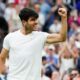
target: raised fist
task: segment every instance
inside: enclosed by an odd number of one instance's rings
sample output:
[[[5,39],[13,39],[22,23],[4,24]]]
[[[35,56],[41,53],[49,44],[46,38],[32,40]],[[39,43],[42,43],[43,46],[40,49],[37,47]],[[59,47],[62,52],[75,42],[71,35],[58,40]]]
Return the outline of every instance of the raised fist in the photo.
[[[59,8],[58,13],[61,17],[66,17],[67,15],[67,10],[64,8]]]

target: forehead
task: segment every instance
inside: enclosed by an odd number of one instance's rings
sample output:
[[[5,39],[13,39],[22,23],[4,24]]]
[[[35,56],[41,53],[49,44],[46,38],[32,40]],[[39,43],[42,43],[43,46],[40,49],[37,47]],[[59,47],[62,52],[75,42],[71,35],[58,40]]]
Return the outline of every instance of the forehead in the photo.
[[[76,70],[74,70],[70,73],[78,73],[78,71]]]
[[[33,20],[37,20],[37,18],[35,17],[31,17],[28,19]]]
[[[34,7],[35,8],[40,8],[40,5],[39,4],[35,4]]]

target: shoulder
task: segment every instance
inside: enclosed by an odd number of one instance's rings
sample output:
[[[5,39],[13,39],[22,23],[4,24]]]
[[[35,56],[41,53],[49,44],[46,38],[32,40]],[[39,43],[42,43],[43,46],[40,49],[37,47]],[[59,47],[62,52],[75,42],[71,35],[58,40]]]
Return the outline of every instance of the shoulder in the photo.
[[[33,33],[39,35],[44,35],[42,36],[46,35],[49,35],[49,33],[40,31],[33,31]]]
[[[40,31],[37,31],[33,33],[35,34],[35,35],[45,41],[46,41],[46,40],[49,35],[49,33]]]
[[[6,35],[5,38],[8,38],[6,39],[14,37],[18,31],[14,31],[16,32],[11,32]]]
[[[9,38],[11,35],[11,33],[9,33],[5,36],[4,40],[6,38]]]

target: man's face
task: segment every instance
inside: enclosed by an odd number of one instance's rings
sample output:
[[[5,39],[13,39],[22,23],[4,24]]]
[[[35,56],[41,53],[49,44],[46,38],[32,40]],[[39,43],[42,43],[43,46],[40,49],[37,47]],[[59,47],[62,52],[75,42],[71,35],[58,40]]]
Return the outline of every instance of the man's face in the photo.
[[[77,70],[73,70],[70,75],[72,77],[70,78],[74,78],[79,74]]]
[[[56,25],[60,22],[56,19],[54,21],[55,26]]]
[[[28,30],[32,31],[36,28],[37,24],[37,19],[33,18],[35,17],[30,17],[32,18],[29,18],[25,25],[25,29]]]
[[[38,14],[40,11],[40,5],[39,4],[35,4],[34,7],[35,10]]]

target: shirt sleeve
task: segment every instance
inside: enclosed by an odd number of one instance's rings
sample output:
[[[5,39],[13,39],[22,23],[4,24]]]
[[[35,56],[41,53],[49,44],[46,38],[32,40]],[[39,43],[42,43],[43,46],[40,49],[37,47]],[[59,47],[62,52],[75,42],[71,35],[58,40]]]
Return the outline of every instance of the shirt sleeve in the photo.
[[[9,43],[9,40],[10,34],[8,34],[4,39],[3,44],[3,48],[7,49],[8,51],[10,47]]]
[[[44,32],[40,32],[42,33],[42,37],[44,42],[45,43],[49,34],[49,33]]]

